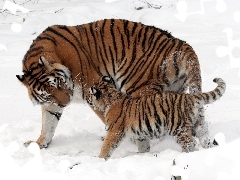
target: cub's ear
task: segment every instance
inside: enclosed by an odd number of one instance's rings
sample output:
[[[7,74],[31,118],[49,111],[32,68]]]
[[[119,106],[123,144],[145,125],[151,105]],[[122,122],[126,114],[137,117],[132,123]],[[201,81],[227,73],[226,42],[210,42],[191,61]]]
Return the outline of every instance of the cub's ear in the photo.
[[[95,96],[96,100],[100,99],[102,96],[102,95],[101,91],[93,87],[90,88],[90,93]]]
[[[17,77],[19,81],[23,82],[25,79],[24,75],[16,75],[16,77]]]
[[[89,89],[89,93],[94,95],[96,92],[96,88],[92,87],[90,88]]]

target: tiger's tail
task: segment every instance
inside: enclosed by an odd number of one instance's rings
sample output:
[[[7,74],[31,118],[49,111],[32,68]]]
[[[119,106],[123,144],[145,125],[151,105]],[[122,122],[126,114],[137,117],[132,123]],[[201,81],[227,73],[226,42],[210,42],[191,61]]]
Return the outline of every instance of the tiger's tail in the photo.
[[[224,93],[226,89],[226,83],[220,78],[217,78],[213,79],[213,83],[214,82],[218,84],[216,88],[212,91],[204,93],[198,93],[194,94],[194,95],[197,100],[201,100],[198,102],[203,105],[210,104],[214,102],[219,99],[220,99],[220,98]]]

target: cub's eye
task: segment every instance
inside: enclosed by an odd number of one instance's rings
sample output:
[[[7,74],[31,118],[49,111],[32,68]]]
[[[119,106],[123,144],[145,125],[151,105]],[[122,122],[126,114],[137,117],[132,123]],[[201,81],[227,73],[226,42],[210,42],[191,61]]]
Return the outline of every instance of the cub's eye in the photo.
[[[94,95],[97,101],[98,100],[103,97],[102,96],[101,90],[100,92],[97,88],[96,91],[94,94]]]

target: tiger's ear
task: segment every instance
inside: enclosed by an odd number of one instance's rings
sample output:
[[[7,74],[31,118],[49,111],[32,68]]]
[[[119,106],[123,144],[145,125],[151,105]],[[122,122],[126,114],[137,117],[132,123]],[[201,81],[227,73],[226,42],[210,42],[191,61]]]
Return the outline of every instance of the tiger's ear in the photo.
[[[51,66],[49,62],[42,56],[41,55],[38,62],[38,66],[41,67],[50,67]]]
[[[43,67],[44,65],[44,61],[43,63],[44,60],[42,59],[46,59],[42,56],[40,56],[38,64],[39,67]]]
[[[102,81],[104,81],[112,84],[115,85],[114,81],[111,77],[107,76],[103,76],[102,79]]]
[[[25,79],[24,75],[16,75],[16,77],[17,77],[19,81],[23,82]]]
[[[26,79],[24,75],[16,75],[17,79],[24,85],[27,86],[28,85]]]

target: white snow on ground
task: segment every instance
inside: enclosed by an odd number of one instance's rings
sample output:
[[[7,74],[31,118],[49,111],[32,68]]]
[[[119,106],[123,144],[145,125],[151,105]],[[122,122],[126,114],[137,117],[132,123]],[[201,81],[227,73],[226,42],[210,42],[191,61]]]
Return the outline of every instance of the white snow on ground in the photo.
[[[240,159],[240,80],[238,75],[240,63],[240,18],[239,14],[240,0],[234,0],[191,0],[186,1],[176,0],[120,0],[115,2],[99,0],[16,0],[15,2],[25,8],[30,10],[27,14],[18,10],[14,16],[8,10],[0,11],[0,80],[1,84],[0,93],[0,179],[69,179],[73,180],[86,179],[131,179],[170,180],[171,176],[173,159],[176,159],[177,168],[183,169],[188,166],[187,171],[178,173],[185,173],[184,178],[191,180],[212,180],[239,179]],[[33,39],[48,26],[55,24],[73,25],[85,23],[106,18],[121,18],[140,22],[167,30],[177,37],[186,41],[193,46],[198,55],[202,70],[203,84],[203,91],[212,90],[216,85],[211,81],[216,77],[222,77],[227,82],[227,90],[223,97],[215,103],[206,107],[206,119],[210,124],[211,136],[217,138],[221,146],[210,149],[203,149],[190,153],[181,153],[179,146],[169,137],[151,142],[151,152],[141,154],[137,152],[137,148],[127,137],[114,152],[111,158],[106,162],[98,157],[102,143],[101,138],[105,133],[105,128],[103,124],[86,104],[72,104],[66,108],[58,126],[52,144],[46,149],[39,150],[34,143],[28,148],[24,147],[23,143],[28,140],[36,140],[40,134],[41,124],[41,112],[39,106],[33,106],[27,95],[27,89],[19,83],[15,75],[21,73],[21,61]],[[13,23],[18,24],[17,29],[20,25],[20,30],[14,32],[11,28]],[[6,1],[0,1],[0,10],[3,6]]]

